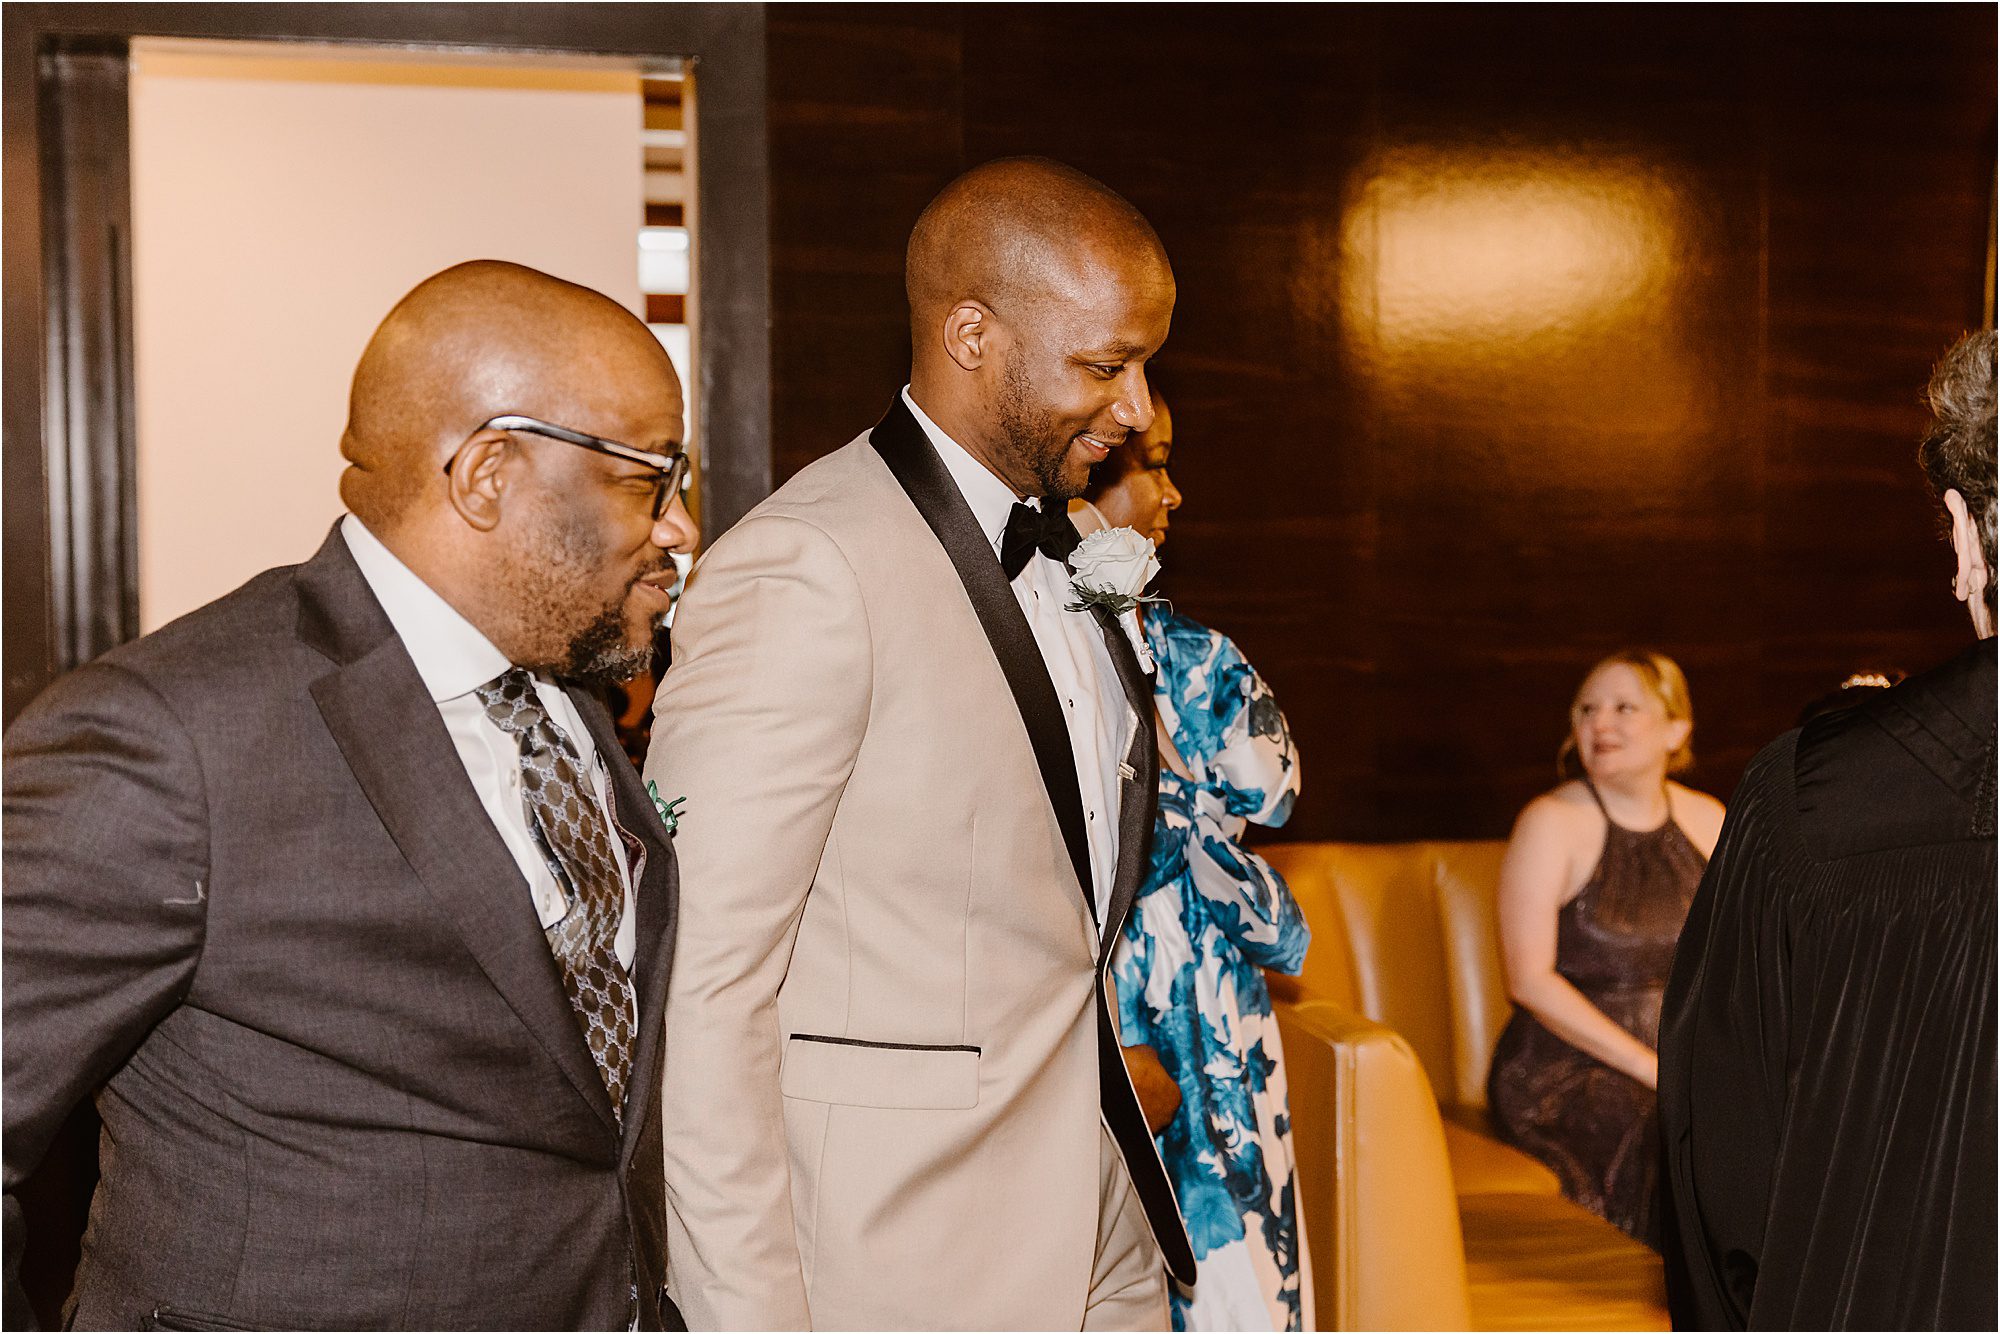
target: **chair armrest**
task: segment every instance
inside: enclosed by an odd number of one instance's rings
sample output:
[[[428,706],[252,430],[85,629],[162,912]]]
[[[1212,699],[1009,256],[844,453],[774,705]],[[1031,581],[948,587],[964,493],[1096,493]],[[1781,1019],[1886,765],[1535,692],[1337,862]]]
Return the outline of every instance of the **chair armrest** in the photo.
[[[1318,1329],[1468,1329],[1470,1320],[1465,1254],[1456,1196],[1437,1103],[1421,1064],[1408,1043],[1396,1033],[1327,1000],[1279,1000],[1274,1006],[1284,1050],[1299,1181],[1299,1209],[1314,1285]]]

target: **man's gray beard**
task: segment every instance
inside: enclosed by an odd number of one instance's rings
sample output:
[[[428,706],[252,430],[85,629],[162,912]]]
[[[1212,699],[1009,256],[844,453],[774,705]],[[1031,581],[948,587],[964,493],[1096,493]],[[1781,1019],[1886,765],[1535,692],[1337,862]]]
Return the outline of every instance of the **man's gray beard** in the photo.
[[[524,617],[536,628],[550,630],[549,638],[534,637],[548,643],[568,618],[565,613],[577,603],[575,589],[588,583],[581,576],[603,558],[575,519],[558,513],[542,516],[529,549],[533,556],[515,559],[503,574],[520,596]],[[652,665],[651,641],[636,647],[625,642],[624,597],[607,606],[567,640],[560,657],[548,662],[520,664],[533,670],[593,688],[623,683]]]
[[[600,615],[569,642],[563,662],[555,666],[552,674],[581,685],[596,688],[627,682],[650,667],[654,648],[650,643],[636,647],[625,643],[622,607],[614,606]]]

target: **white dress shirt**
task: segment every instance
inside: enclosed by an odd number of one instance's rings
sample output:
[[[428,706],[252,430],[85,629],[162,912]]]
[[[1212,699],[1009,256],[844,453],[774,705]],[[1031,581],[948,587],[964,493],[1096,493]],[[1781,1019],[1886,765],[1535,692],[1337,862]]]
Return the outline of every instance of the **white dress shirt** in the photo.
[[[1065,718],[1082,801],[1100,933],[1107,925],[1100,919],[1116,875],[1121,778],[1117,770],[1130,743],[1133,717],[1100,625],[1091,613],[1065,611],[1073,596],[1066,567],[1037,551],[1010,585],[1037,643]],[[1016,502],[1040,509],[1040,498],[1024,499],[936,425],[915,402],[906,385],[901,395],[952,477],[998,558],[1009,513]]]
[[[474,691],[514,665],[473,626],[350,514],[340,524],[343,539],[414,663],[441,716],[475,792],[526,881],[539,921],[545,930],[565,916],[565,895],[531,833],[523,801],[519,743],[492,721]],[[569,738],[582,760],[609,832],[609,775],[589,731],[561,686],[538,674],[534,678],[537,695],[555,725]],[[611,831],[614,859],[624,888],[624,905],[615,942],[617,958],[631,972],[635,949],[634,899],[622,839]]]

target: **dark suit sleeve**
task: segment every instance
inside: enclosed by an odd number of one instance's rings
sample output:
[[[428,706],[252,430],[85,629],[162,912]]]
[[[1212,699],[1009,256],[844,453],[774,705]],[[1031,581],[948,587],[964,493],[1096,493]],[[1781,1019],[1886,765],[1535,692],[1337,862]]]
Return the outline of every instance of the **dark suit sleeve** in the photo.
[[[1748,1324],[1757,1281],[1775,1164],[1786,1111],[1790,963],[1785,913],[1786,891],[1800,872],[1792,812],[1793,737],[1786,737],[1753,760],[1732,802],[1725,825],[1682,932],[1662,1009],[1659,1104],[1666,1173],[1667,1234],[1664,1248],[1671,1311],[1676,1329],[1743,1329]]]
[[[18,1193],[72,1109],[95,1092],[186,993],[203,945],[207,903],[208,837],[202,774],[192,739],[155,689],[128,669],[95,663],[61,680],[24,713],[7,733],[4,778],[4,1047],[5,1313],[9,1328],[31,1321],[20,1280],[24,1225]]]

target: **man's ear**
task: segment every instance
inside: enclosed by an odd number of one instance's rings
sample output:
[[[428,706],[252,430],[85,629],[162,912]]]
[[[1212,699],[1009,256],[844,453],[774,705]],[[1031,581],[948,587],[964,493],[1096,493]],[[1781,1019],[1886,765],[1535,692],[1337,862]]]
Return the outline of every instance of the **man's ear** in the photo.
[[[504,466],[513,455],[515,447],[509,433],[495,428],[483,428],[464,439],[446,465],[447,491],[451,506],[470,527],[486,533],[497,526],[501,517],[501,505],[510,480]]]
[[[975,300],[965,300],[948,312],[942,325],[942,337],[947,355],[961,368],[968,371],[975,370],[985,364],[995,351],[996,321],[993,312],[982,303]]]
[[[1977,521],[1970,513],[1964,498],[1957,489],[1946,489],[1943,500],[1950,517],[1951,537],[1957,560],[1953,586],[1955,596],[1962,601],[1983,600],[1985,590],[1994,573],[1987,567]]]

